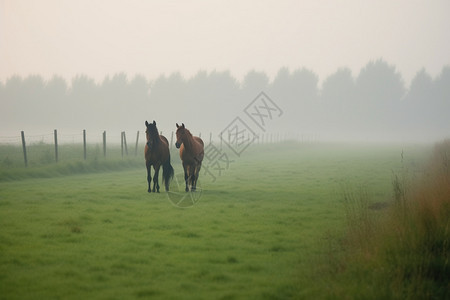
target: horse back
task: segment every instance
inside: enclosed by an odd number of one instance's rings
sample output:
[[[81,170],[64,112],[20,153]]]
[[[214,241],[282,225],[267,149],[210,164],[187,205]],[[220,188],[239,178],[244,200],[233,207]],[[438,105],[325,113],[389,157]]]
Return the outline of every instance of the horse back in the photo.
[[[194,139],[194,140],[203,146],[204,146],[204,144],[203,140],[199,137],[195,136]]]
[[[160,137],[160,140],[168,146],[169,146],[169,143],[166,137],[162,135],[158,136]]]

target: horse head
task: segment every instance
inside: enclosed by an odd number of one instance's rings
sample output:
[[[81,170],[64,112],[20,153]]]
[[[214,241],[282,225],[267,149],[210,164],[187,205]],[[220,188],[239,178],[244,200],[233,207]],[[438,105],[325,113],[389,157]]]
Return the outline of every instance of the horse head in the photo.
[[[154,123],[148,123],[147,121],[145,122],[146,128],[146,132],[147,144],[150,149],[156,137],[158,137],[158,132],[155,121],[152,122]]]
[[[177,122],[176,125],[177,129],[176,134],[176,139],[177,139],[175,144],[176,148],[180,148],[180,147],[183,142],[186,132],[187,128],[186,130],[185,126],[183,122],[181,126],[179,126]]]

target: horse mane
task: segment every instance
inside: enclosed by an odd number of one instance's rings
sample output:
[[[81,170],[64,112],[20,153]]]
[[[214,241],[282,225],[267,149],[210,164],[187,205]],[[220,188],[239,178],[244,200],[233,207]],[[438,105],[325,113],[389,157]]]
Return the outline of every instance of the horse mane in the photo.
[[[152,126],[147,127],[152,130],[148,132],[150,136],[152,141],[158,143],[159,143],[160,138],[159,137],[158,128],[157,130],[156,124],[154,127]]]
[[[193,136],[191,132],[186,128],[184,128],[184,129],[189,136],[193,138]]]

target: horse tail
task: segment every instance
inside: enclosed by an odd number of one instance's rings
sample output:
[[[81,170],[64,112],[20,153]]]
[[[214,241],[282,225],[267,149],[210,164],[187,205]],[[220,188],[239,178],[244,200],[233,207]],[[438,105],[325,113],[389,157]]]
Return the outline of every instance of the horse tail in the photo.
[[[174,175],[174,170],[170,162],[170,155],[169,157],[165,163],[163,165],[162,180],[166,187],[166,190],[168,190],[170,180],[173,179]]]

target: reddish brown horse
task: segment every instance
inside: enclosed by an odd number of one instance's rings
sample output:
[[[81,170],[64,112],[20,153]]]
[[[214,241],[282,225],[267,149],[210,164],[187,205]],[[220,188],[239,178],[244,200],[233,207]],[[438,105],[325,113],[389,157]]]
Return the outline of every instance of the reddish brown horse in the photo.
[[[147,170],[148,192],[159,192],[160,187],[158,181],[159,174],[159,170],[162,165],[163,169],[162,176],[162,181],[165,185],[165,190],[168,191],[169,189],[169,183],[172,178],[174,174],[174,170],[170,163],[170,159],[169,144],[167,139],[163,135],[159,135],[158,130],[156,126],[156,122],[151,123],[145,122],[146,128],[146,132],[147,142],[145,146],[145,157]],[[151,168],[152,164],[154,169],[153,190],[151,190]]]
[[[184,124],[180,125],[176,124],[177,128],[176,135],[177,140],[176,143],[176,147],[180,149],[180,156],[184,170],[184,172],[186,187],[185,189],[187,193],[189,190],[189,186],[191,187],[191,191],[195,191],[204,154],[204,144],[201,138],[192,135],[188,129],[186,129]]]

